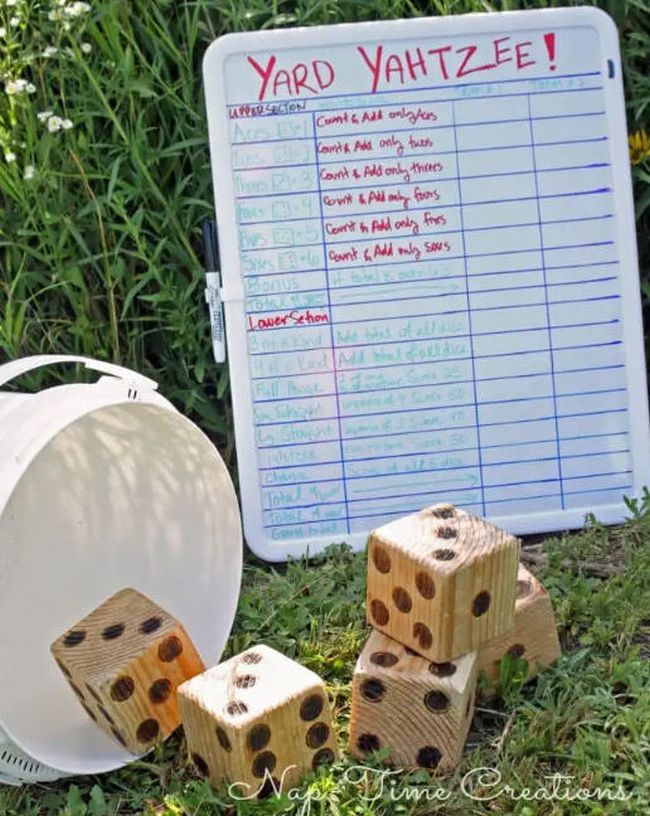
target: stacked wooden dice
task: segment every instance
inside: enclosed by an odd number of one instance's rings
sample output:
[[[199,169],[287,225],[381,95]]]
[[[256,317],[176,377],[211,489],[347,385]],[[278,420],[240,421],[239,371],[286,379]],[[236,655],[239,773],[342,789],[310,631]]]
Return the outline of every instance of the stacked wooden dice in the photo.
[[[367,615],[373,630],[358,660],[353,679],[350,751],[362,760],[378,749],[388,749],[388,762],[399,767],[422,767],[443,772],[452,771],[459,761],[472,720],[478,679],[484,675],[494,689],[499,677],[499,662],[505,653],[528,660],[530,678],[559,655],[557,631],[549,598],[537,580],[519,564],[519,540],[485,521],[445,503],[389,523],[371,533],[368,548]]]

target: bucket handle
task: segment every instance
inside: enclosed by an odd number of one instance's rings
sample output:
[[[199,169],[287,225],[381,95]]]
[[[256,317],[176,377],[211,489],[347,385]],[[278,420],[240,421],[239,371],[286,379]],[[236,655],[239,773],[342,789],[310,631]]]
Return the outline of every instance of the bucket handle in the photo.
[[[36,355],[12,361],[0,366],[0,388],[12,380],[30,371],[51,365],[60,364],[78,363],[83,364],[86,369],[113,376],[123,380],[129,384],[150,390],[156,390],[158,386],[156,382],[129,369],[113,364],[75,355]]]

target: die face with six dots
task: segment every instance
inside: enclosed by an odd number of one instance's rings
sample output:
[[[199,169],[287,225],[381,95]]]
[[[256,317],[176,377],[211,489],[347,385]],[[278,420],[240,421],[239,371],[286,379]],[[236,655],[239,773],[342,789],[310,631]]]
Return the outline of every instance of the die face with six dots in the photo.
[[[120,745],[135,754],[141,754],[171,734],[180,723],[176,694],[177,686],[204,670],[203,662],[183,627],[170,615],[146,597],[132,589],[124,589],[114,595],[57,639],[51,646],[52,654],[74,693],[90,718]]]
[[[372,532],[369,539],[367,598],[367,620],[374,627],[433,661],[444,662],[475,650],[483,643],[511,629],[514,622],[515,587],[519,554],[519,540],[487,522],[449,505],[437,505],[389,523]]]
[[[517,577],[514,625],[513,629],[481,646],[478,654],[479,676],[482,680],[481,695],[489,697],[496,691],[500,676],[500,663],[506,654],[527,661],[526,681],[533,679],[541,669],[551,665],[560,655],[561,651],[553,608],[548,594],[538,579],[520,563]]]
[[[198,772],[209,779],[216,789],[226,784],[234,785],[233,792],[238,797],[262,797],[280,788],[285,791],[296,785],[304,774],[336,760],[336,745],[329,704],[323,681],[316,674],[265,645],[258,645],[190,680],[179,689],[179,705],[183,721],[189,754]]]
[[[440,773],[451,771],[458,763],[473,718],[478,656],[472,653],[452,661],[440,663],[427,660],[379,632],[373,630],[357,662],[353,682],[349,748],[352,753],[363,761],[375,750],[388,749],[387,762],[398,768],[423,768]]]

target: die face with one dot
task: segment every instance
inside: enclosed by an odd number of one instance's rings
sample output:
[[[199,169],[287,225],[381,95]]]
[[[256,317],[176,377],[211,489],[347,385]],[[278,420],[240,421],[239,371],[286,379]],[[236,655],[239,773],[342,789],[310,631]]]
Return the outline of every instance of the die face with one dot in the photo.
[[[520,564],[517,577],[514,626],[512,630],[488,642],[481,647],[478,654],[479,678],[483,677],[488,683],[481,688],[481,695],[490,696],[496,689],[500,675],[500,661],[507,653],[514,658],[524,658],[528,664],[527,681],[533,679],[541,669],[552,664],[561,654],[556,622],[550,598],[543,586],[533,574]]]
[[[475,650],[483,643],[511,629],[514,623],[515,586],[519,553],[519,540],[487,522],[449,505],[436,505],[420,512],[391,522],[372,532],[369,539],[367,590],[367,618],[372,626],[434,661],[444,662]]]
[[[373,630],[358,660],[354,673],[350,730],[350,751],[362,761],[375,750],[389,749],[388,763],[398,768],[424,768],[441,773],[450,772],[458,764],[473,717],[477,671],[477,655],[473,653],[454,660],[439,663],[427,660],[379,632]]]
[[[226,784],[235,785],[233,792],[242,797],[263,796],[273,793],[273,787],[285,791],[298,783],[302,775],[336,759],[337,751],[329,704],[323,682],[316,674],[265,645],[258,645],[190,680],[179,689],[179,705],[190,756],[198,772],[209,779],[216,789]]]
[[[202,661],[186,632],[176,620],[146,597],[131,589],[125,589],[115,594],[56,640],[50,647],[55,660],[89,717],[120,745],[135,754],[141,754],[171,734],[180,724],[176,695],[178,685],[205,669]]]

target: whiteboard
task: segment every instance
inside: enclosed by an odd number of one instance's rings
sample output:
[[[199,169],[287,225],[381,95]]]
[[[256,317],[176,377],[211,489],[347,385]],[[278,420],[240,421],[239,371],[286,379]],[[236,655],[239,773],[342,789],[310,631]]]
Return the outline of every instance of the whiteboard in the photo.
[[[590,511],[607,524],[625,516],[624,496],[638,495],[649,473],[648,409],[634,221],[617,30],[608,16],[590,7],[355,24],[228,35],[213,42],[203,60],[245,533],[252,551],[270,561],[317,551],[340,540],[362,548],[370,529],[436,501],[449,501],[519,534],[578,527]]]

